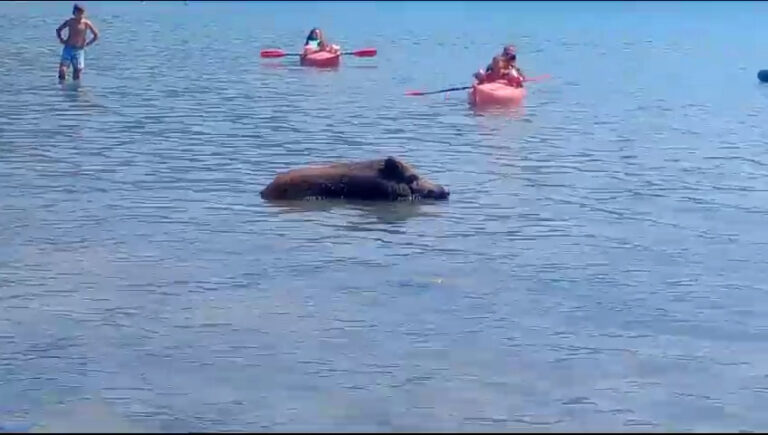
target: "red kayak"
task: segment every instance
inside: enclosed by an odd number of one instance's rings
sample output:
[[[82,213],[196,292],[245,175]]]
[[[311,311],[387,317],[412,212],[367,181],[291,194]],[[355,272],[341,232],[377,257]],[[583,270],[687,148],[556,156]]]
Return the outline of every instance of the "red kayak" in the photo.
[[[341,48],[337,45],[331,45],[329,50],[319,50],[306,46],[302,53],[286,53],[279,49],[270,49],[262,50],[260,54],[261,58],[281,58],[288,55],[293,56],[299,56],[301,65],[306,66],[324,68],[334,68],[340,66],[340,59],[342,55],[352,55],[358,57],[375,57],[378,51],[374,48],[367,48],[345,53],[341,53]]]
[[[341,51],[335,46],[336,50],[332,52],[326,51],[318,51],[310,52],[307,54],[303,54],[300,58],[300,65],[305,66],[324,68],[334,68],[340,66]],[[306,49],[304,53],[307,53]]]
[[[499,106],[509,106],[518,105],[522,102],[526,95],[526,90],[523,88],[516,88],[511,86],[504,81],[486,83],[479,85],[475,84],[470,91],[468,96],[470,105],[478,107]]]

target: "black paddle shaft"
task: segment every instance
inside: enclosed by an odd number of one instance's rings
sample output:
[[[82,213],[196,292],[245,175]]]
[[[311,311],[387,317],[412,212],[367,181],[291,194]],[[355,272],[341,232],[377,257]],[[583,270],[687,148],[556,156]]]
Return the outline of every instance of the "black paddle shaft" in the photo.
[[[454,91],[466,90],[472,88],[472,86],[465,86],[463,87],[458,87],[439,90],[438,91],[426,92],[419,95],[428,95],[442,93]]]

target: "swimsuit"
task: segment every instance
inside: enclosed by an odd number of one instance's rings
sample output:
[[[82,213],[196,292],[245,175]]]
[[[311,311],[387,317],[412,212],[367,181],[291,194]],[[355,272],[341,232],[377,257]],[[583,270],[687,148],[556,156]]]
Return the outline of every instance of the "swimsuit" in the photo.
[[[84,70],[85,59],[84,48],[65,45],[62,51],[60,63],[63,65],[67,65],[72,64],[76,69],[80,70]]]

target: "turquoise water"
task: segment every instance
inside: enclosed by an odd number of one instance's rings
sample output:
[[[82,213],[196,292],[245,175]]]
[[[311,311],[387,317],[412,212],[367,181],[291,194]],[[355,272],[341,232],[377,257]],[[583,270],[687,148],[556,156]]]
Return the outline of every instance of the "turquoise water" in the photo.
[[[768,90],[754,75],[766,67],[767,3],[553,3],[216,3],[92,2],[88,11],[103,38],[87,51],[83,84],[58,86],[55,75],[60,49],[53,32],[70,11],[71,3],[1,2],[0,11],[0,293],[0,426],[87,430],[96,424],[164,431],[287,430],[766,430],[768,423],[763,404],[768,390],[768,308],[765,297],[768,136],[762,124],[768,113]],[[265,204],[257,194],[278,171],[314,162],[398,155],[453,193],[446,203],[364,205],[316,202],[288,207]],[[518,45],[520,64],[529,75],[551,74],[551,79],[530,85],[524,109],[511,113],[473,113],[464,93],[405,98],[405,90],[462,86],[508,41]],[[313,25],[346,49],[377,47],[376,58],[345,57],[336,72],[299,68],[295,59],[261,60],[261,48],[297,50]]]

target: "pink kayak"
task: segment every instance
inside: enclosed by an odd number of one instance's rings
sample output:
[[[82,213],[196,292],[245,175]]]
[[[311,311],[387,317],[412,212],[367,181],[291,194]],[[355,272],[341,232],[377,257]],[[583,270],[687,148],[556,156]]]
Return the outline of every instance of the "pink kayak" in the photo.
[[[510,86],[504,82],[492,82],[479,85],[474,85],[469,93],[469,104],[473,106],[508,106],[521,104],[526,95],[526,90],[523,88],[517,88]]]
[[[316,51],[300,57],[300,64],[303,66],[326,68],[338,67],[340,64],[341,51],[340,50],[336,52],[320,51]]]

